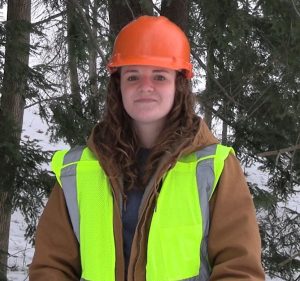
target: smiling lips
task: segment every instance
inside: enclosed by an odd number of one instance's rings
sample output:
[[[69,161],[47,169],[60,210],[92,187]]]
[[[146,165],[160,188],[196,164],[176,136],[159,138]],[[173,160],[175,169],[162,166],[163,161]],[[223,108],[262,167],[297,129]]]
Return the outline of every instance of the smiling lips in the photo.
[[[135,99],[135,103],[147,103],[156,102],[157,100],[153,98],[141,98],[136,100]]]

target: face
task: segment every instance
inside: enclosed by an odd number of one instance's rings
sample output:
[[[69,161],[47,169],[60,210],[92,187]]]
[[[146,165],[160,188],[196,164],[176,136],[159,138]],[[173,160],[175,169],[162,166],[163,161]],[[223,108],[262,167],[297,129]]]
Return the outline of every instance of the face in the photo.
[[[150,124],[160,128],[165,121],[167,115],[170,111],[174,103],[176,71],[171,69],[149,66],[125,66],[121,68],[121,87],[122,99],[124,107],[129,116],[133,119],[134,124],[137,126],[149,125]]]

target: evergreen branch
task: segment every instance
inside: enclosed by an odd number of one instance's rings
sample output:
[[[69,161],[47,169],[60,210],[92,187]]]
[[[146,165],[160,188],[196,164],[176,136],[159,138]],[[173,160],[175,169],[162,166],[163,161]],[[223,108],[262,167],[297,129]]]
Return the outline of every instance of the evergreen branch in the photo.
[[[207,73],[209,76],[220,89],[227,98],[232,102],[237,105],[241,106],[231,95],[230,96],[226,90],[214,76],[208,69],[207,72]],[[200,58],[193,50],[191,52],[193,56],[197,61],[201,67],[205,69],[207,68],[203,61]]]
[[[277,155],[279,152],[279,155],[286,152],[293,151],[300,149],[300,144],[296,144],[296,145],[286,148],[274,151],[269,151],[256,154],[249,153],[247,154],[255,159],[259,159],[256,157],[261,157],[266,156]],[[236,125],[228,120],[227,118],[213,108],[205,104],[200,99],[201,99],[196,91],[195,93],[194,91],[194,95],[198,96],[198,97],[201,103],[211,111],[216,116],[231,127],[236,130],[237,130]],[[249,139],[245,139],[255,147],[257,146]]]
[[[268,151],[257,154],[257,156],[261,157],[265,157],[277,155],[279,154],[279,155],[284,153],[287,152],[295,151],[299,149],[300,149],[300,144],[295,145],[290,147],[277,150],[272,151]]]
[[[282,267],[291,262],[297,257],[299,256],[300,258],[300,252],[299,252],[295,254],[291,256],[291,257],[284,261],[280,263],[279,264],[280,267]]]
[[[32,23],[32,25],[33,27],[49,22],[52,20],[64,15],[66,12],[67,11],[63,11],[59,13],[51,16],[43,20]]]
[[[86,17],[86,15],[82,7],[78,1],[79,0],[67,0],[69,1],[75,6],[77,10],[83,21],[85,27],[87,31],[87,34],[92,43],[92,44],[96,49],[100,56],[102,60],[103,64],[106,64],[106,60],[105,55],[101,49],[99,47],[96,39],[93,33],[89,23]]]
[[[201,97],[199,96],[197,92],[195,92],[194,95],[196,95],[198,98],[200,103],[204,105],[207,108],[217,117],[228,125],[235,130],[237,130],[237,126],[227,118],[219,112],[212,107],[207,105],[207,104],[202,101],[201,102]],[[252,157],[254,159],[258,159],[256,154],[250,153],[249,151],[248,155]],[[245,140],[246,140],[255,147],[257,148],[256,144],[252,142],[249,138],[245,138]]]
[[[265,93],[269,90],[271,86],[269,86],[265,88],[263,92],[262,90],[260,97],[252,104],[250,108],[246,113],[244,117],[241,119],[248,119],[257,111],[267,102],[271,99],[271,96],[265,96]],[[264,97],[264,100],[263,101],[259,101]],[[259,102],[259,105],[256,104]]]
[[[205,108],[207,108],[213,113],[221,120],[231,127],[235,129],[236,129],[234,124],[231,122],[223,115],[212,107],[207,105],[204,101],[203,102],[200,96],[199,97],[199,92],[194,92],[193,94],[198,97],[200,104],[204,105]]]
[[[256,5],[253,9],[253,10],[257,10],[260,5],[261,7],[262,1],[263,0],[259,0]]]
[[[37,101],[30,104],[24,107],[24,109],[27,109],[38,104],[42,104],[40,103],[45,102],[56,100],[62,100],[66,97],[65,96],[62,96],[58,97],[54,97],[50,98]]]
[[[290,179],[291,186],[292,188],[293,182],[293,175],[292,170],[293,172],[294,159],[296,152],[296,150],[294,150],[292,154],[292,156],[290,162],[290,173],[291,181]],[[300,134],[299,132],[295,146],[296,145],[298,145],[300,140]]]

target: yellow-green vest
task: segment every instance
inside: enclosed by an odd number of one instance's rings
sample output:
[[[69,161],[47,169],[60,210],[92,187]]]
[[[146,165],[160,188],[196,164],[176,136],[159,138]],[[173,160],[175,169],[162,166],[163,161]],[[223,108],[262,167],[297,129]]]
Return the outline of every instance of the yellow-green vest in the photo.
[[[230,152],[234,153],[232,148],[219,145],[212,145],[182,158],[164,175],[161,188],[151,223],[148,240],[147,250],[146,281],[208,281],[211,270],[208,259],[207,242],[209,227],[209,201],[213,193],[223,169],[225,160]],[[113,197],[108,178],[94,155],[87,147],[78,146],[68,151],[66,150],[56,152],[52,160],[52,168],[56,175],[58,181],[63,189],[69,214],[74,232],[80,244],[80,251],[82,270],[82,280],[95,281],[115,281],[115,266],[116,260],[113,221]]]

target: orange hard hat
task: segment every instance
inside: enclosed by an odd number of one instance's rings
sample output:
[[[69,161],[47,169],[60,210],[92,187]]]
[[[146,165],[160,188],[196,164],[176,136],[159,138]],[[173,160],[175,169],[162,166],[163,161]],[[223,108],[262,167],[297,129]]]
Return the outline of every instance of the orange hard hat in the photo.
[[[189,42],[184,32],[175,24],[163,16],[142,16],[128,24],[120,31],[116,38],[111,58],[108,64],[108,68],[111,73],[115,72],[118,67],[129,65],[146,65],[163,67],[178,70],[182,70],[185,74],[186,78],[190,79],[193,75],[192,70],[192,65],[190,61],[190,47]]]

